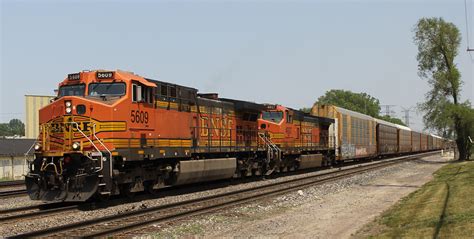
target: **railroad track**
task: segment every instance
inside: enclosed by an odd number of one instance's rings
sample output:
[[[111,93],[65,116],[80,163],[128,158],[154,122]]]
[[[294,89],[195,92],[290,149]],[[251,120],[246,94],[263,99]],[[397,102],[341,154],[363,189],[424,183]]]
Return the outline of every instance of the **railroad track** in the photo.
[[[186,201],[141,209],[120,214],[102,217],[64,225],[18,235],[10,238],[40,237],[52,236],[59,237],[99,237],[116,235],[139,234],[136,230],[147,226],[151,224],[158,224],[207,213],[274,196],[294,191],[300,189],[348,177],[365,172],[382,168],[412,159],[430,155],[437,152],[426,153],[395,158],[390,160],[378,161],[348,168],[340,168],[337,170],[316,175],[312,175],[286,181],[273,183],[266,185],[224,193]]]
[[[26,195],[27,192],[26,189],[20,189],[16,190],[2,191],[0,191],[0,199],[3,198],[14,197],[19,196]]]
[[[6,181],[0,182],[0,189],[1,189],[5,188],[5,191],[0,191],[0,199],[3,198],[13,197],[18,196],[24,195],[26,194],[26,190],[22,187],[20,186],[24,186],[24,181],[22,180],[17,180],[13,181]],[[6,188],[9,188],[9,190],[7,189]]]
[[[79,205],[74,205],[63,203],[51,203],[47,204],[35,205],[30,206],[20,207],[8,209],[0,210],[0,223],[2,224],[13,223],[21,220],[30,219],[37,217],[62,213],[70,211],[78,210]]]
[[[15,186],[20,186],[24,185],[24,181],[22,180],[16,180],[12,181],[4,181],[0,182],[0,188],[10,187]]]

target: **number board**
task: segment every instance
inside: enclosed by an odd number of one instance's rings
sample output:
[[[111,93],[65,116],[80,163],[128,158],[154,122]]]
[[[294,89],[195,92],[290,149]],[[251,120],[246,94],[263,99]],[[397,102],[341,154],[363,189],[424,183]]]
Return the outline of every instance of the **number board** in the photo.
[[[68,74],[68,80],[80,80],[80,73],[75,73],[73,74]]]
[[[99,79],[110,79],[114,78],[114,72],[97,72],[96,74],[96,78]]]
[[[267,110],[274,110],[278,107],[276,105],[272,104],[268,104],[266,105],[265,105]]]

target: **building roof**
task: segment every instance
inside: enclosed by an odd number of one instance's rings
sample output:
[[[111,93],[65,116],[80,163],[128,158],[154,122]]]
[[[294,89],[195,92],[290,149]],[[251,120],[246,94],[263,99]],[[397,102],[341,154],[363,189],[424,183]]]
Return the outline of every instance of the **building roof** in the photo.
[[[0,156],[23,156],[31,148],[35,141],[35,139],[0,139]],[[29,153],[31,155],[35,152],[32,148]]]
[[[47,95],[39,95],[31,94],[27,94],[23,96],[28,97],[38,97],[53,98],[57,96]]]

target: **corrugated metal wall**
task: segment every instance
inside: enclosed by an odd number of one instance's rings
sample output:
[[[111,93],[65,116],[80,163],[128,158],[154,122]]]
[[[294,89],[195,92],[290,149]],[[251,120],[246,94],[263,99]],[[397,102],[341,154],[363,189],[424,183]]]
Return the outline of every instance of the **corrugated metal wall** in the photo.
[[[25,156],[0,156],[0,180],[19,180],[24,179],[24,175],[27,173],[28,169],[27,162]],[[32,156],[28,156],[28,160],[32,160],[33,158]]]
[[[26,138],[36,139],[39,133],[39,117],[38,115],[39,109],[47,105],[54,96],[45,96],[29,95],[25,95],[25,110],[26,114],[25,119],[25,134]]]

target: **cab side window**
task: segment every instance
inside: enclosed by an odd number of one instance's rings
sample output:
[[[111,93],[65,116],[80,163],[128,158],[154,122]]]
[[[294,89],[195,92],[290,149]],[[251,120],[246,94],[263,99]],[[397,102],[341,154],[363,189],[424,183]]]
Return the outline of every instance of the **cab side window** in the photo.
[[[134,83],[132,85],[132,102],[144,103],[153,104],[153,99],[152,88],[140,84]]]
[[[142,87],[140,85],[136,84],[132,84],[132,102],[141,102],[142,100]]]
[[[290,115],[289,111],[286,111],[286,119],[287,123],[292,123],[292,115]]]

